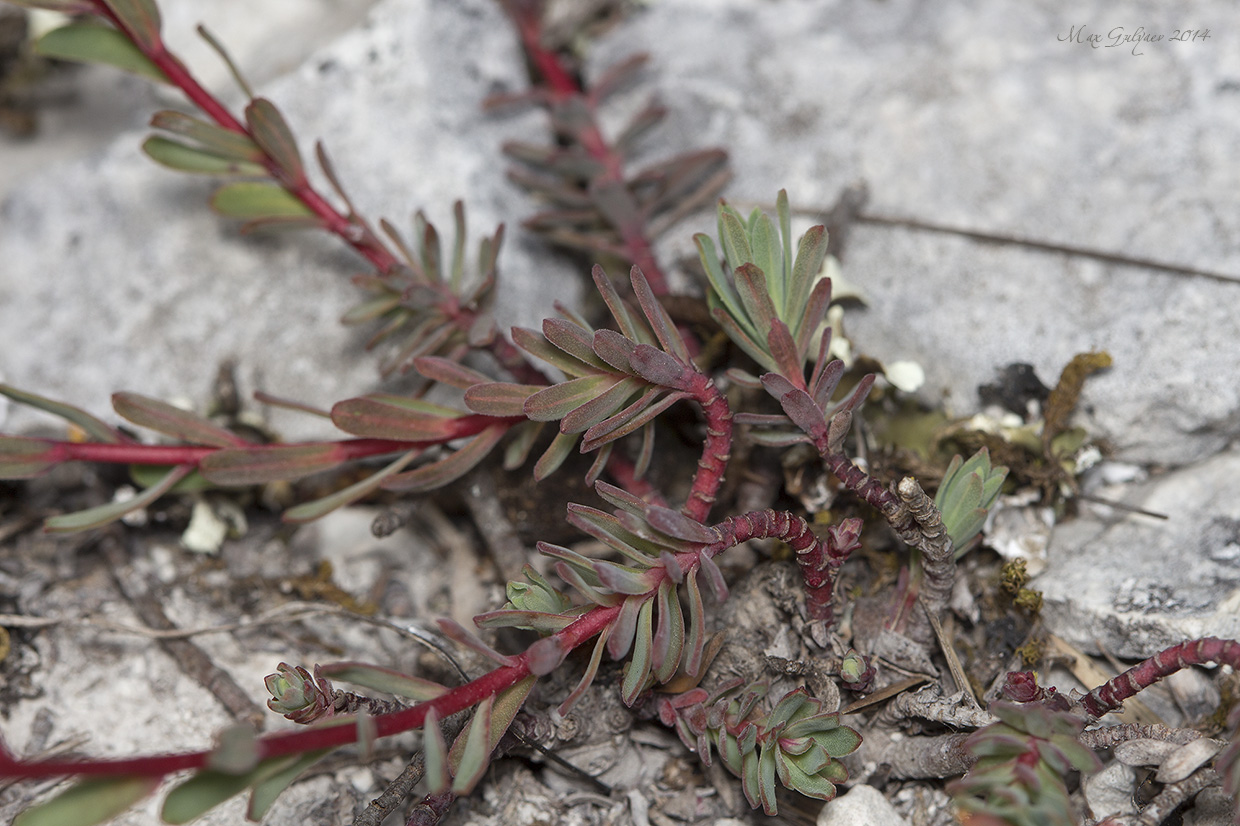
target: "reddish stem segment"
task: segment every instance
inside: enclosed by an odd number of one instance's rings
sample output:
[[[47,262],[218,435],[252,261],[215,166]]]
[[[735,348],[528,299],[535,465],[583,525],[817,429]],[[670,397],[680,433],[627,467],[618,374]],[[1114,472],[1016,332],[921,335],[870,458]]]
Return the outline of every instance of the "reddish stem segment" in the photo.
[[[691,371],[688,389],[702,408],[706,421],[707,436],[697,470],[693,479],[689,496],[683,508],[684,514],[695,521],[705,523],[723,480],[731,450],[733,427],[733,415],[725,399],[711,380],[702,373]]]
[[[794,551],[806,581],[807,591],[807,607],[811,620],[828,620],[832,619],[833,590],[838,571],[851,553],[858,545],[856,540],[861,528],[861,519],[850,519],[828,531],[826,539],[820,539],[805,519],[785,511],[779,512],[769,509],[729,518],[715,527],[724,537],[717,545],[722,550],[753,538],[777,538],[787,543]]]
[[[1097,718],[1120,707],[1123,701],[1134,696],[1143,689],[1186,667],[1214,662],[1240,668],[1240,642],[1212,637],[1207,637],[1171,646],[1107,682],[1080,698],[1079,706],[1093,718]]]

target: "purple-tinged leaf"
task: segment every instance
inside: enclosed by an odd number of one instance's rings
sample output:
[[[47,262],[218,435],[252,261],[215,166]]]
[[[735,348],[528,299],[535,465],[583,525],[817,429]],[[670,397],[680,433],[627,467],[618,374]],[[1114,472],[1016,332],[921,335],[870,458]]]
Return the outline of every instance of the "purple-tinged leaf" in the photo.
[[[614,443],[607,443],[597,452],[593,461],[584,478],[584,481],[587,486],[591,486],[596,483],[606,469],[614,447]]]
[[[656,337],[663,349],[685,365],[692,362],[686,345],[670,316],[655,295],[643,273],[637,266],[632,266],[630,278],[635,296]]]
[[[639,497],[623,489],[605,482],[599,481],[594,487],[597,494],[605,501],[612,505],[637,516],[643,516],[648,503]]]
[[[820,225],[809,229],[799,240],[795,259],[792,268],[792,276],[787,305],[797,318],[801,315],[801,310],[808,302],[817,277],[822,269],[828,246],[828,240],[825,228]]]
[[[808,353],[814,333],[818,330],[826,316],[831,300],[831,282],[829,278],[824,278],[815,284],[801,314],[795,317],[792,332],[802,362]]]
[[[611,631],[607,646],[608,652],[612,659],[618,661],[627,656],[634,639],[639,611],[641,607],[647,600],[634,597],[625,599],[617,616],[611,627]]]
[[[595,565],[596,561],[568,548],[543,541],[539,541],[536,545],[537,550],[542,554],[551,558],[561,560],[567,563],[590,578],[590,585],[600,585]]]
[[[739,297],[761,341],[765,340],[773,320],[778,317],[775,306],[772,302],[766,277],[764,273],[752,264],[743,264],[734,271],[734,279]]]
[[[557,710],[561,716],[566,715],[579,698],[592,683],[597,675],[603,652],[607,647],[613,626],[605,627],[599,635],[592,651],[591,656],[581,680],[560,705]]]
[[[439,722],[438,714],[433,707],[428,711],[424,721],[422,746],[424,757],[425,774],[431,794],[443,793],[449,788],[451,780],[448,765],[447,748]]]
[[[605,593],[596,586],[588,582],[583,574],[577,569],[564,562],[556,562],[555,569],[560,577],[578,591],[588,600],[596,605],[607,606],[612,606],[618,598],[616,594]]]
[[[77,781],[66,790],[49,800],[25,810],[14,819],[13,826],[94,826],[124,813],[156,790],[163,780],[158,777],[120,777],[90,778]]]
[[[242,181],[222,185],[212,195],[209,202],[211,207],[222,216],[250,221],[275,219],[296,221],[304,219],[315,222],[320,220],[313,211],[292,194],[275,183]]]
[[[558,433],[535,464],[533,471],[535,481],[541,481],[549,476],[561,467],[571,453],[578,440],[577,434],[570,434]]]
[[[728,596],[728,587],[718,566],[710,555],[702,552],[699,556],[702,571],[706,574],[708,583],[715,600],[720,603],[725,602]]]
[[[527,650],[527,663],[531,673],[536,676],[545,676],[555,670],[564,660],[568,652],[562,640],[556,636],[549,636],[535,642]]]
[[[658,549],[653,543],[628,529],[614,516],[584,505],[569,503],[567,521],[571,524],[637,563],[648,567],[652,561],[651,557],[657,555]]]
[[[614,180],[603,180],[602,182],[591,181],[588,186],[589,195],[595,208],[622,238],[642,233],[644,219],[631,193],[622,181]]]
[[[466,223],[464,205],[461,200],[457,200],[453,206],[454,240],[452,254],[448,272],[449,283],[454,292],[459,291],[464,275],[466,232]]]
[[[491,752],[489,737],[494,700],[494,696],[488,696],[477,706],[473,716],[452,747],[448,760],[456,766],[451,787],[452,793],[459,796],[470,793],[484,775],[489,764]]]
[[[113,27],[91,22],[68,23],[42,36],[35,44],[34,48],[36,53],[45,57],[76,62],[101,63],[162,83],[169,83],[167,76],[122,33]]]
[[[603,560],[596,560],[594,564],[594,569],[600,581],[601,585],[617,593],[628,595],[640,595],[648,593],[656,586],[656,572],[652,569],[638,570]]]
[[[797,431],[765,432],[751,432],[747,438],[755,444],[773,448],[785,448],[800,444],[807,444],[812,443],[809,437],[799,430]]]
[[[662,533],[674,538],[699,543],[707,544],[720,540],[719,532],[685,516],[678,511],[655,505],[650,505],[645,509],[644,518],[649,525]]]
[[[622,407],[631,395],[644,387],[645,383],[635,377],[625,377],[603,391],[591,399],[563,416],[561,420],[560,429],[562,433],[579,433],[612,416]]]
[[[44,522],[44,530],[50,533],[73,533],[97,528],[117,520],[129,513],[151,505],[193,471],[193,465],[179,465],[169,470],[162,480],[131,498],[120,502],[113,502],[76,512],[49,518]]]
[[[550,421],[562,419],[565,415],[590,401],[612,387],[619,379],[616,375],[600,374],[592,374],[577,378],[539,390],[528,397],[523,405],[523,412],[529,419],[537,421]]]
[[[653,384],[679,390],[691,390],[693,378],[696,374],[695,370],[668,353],[646,344],[640,344],[635,347],[630,362],[631,366],[640,376]]]
[[[391,669],[359,662],[339,662],[320,666],[320,671],[323,676],[333,680],[422,702],[432,700],[448,692],[446,687],[432,681],[412,676]]]
[[[841,360],[829,358],[826,354],[830,339],[830,327],[824,332],[819,359],[813,371],[810,392],[816,403],[825,410],[828,405],[845,370],[845,366]]]
[[[432,223],[428,221],[424,213],[420,210],[415,213],[414,220],[415,234],[422,237],[420,249],[422,267],[427,276],[436,283],[443,283],[444,279],[441,248],[438,232]]]
[[[251,486],[279,480],[294,480],[340,466],[344,461],[341,446],[333,443],[296,445],[256,445],[251,447],[219,450],[206,456],[199,464],[199,470],[208,481],[220,486]]]
[[[602,445],[610,443],[630,434],[647,425],[675,403],[689,397],[689,394],[682,391],[671,393],[652,403],[653,399],[666,392],[663,388],[653,388],[620,412],[588,429],[584,434],[582,447],[583,451],[591,451]]]
[[[419,374],[431,380],[464,390],[477,385],[490,383],[494,380],[485,374],[462,365],[459,361],[433,356],[425,356],[414,359],[414,367]]]
[[[411,441],[436,441],[451,437],[454,432],[455,421],[463,415],[460,411],[412,398],[383,394],[372,394],[339,402],[333,406],[331,413],[333,423],[345,432],[362,437]]]
[[[593,348],[593,331],[580,327],[567,319],[549,318],[543,321],[543,334],[547,341],[572,357],[598,371],[610,372],[609,366],[596,355]]]
[[[495,628],[512,627],[523,628],[546,634],[558,632],[569,625],[577,619],[577,615],[565,615],[534,611],[507,609],[501,609],[474,616],[474,623],[483,628]]]
[[[512,430],[513,438],[506,446],[504,450],[503,466],[505,470],[514,470],[526,462],[545,425],[544,423],[527,421],[519,424]]]
[[[161,110],[153,116],[150,123],[151,127],[190,138],[216,154],[241,162],[260,163],[263,158],[263,152],[247,135],[224,128],[184,113],[170,110]]]
[[[67,15],[76,15],[98,13],[98,8],[95,0],[10,0],[11,4],[28,9],[43,9]]]
[[[630,359],[637,343],[631,339],[612,330],[600,330],[595,332],[592,344],[595,355],[609,366],[626,373],[632,373]]]
[[[766,414],[744,413],[736,413],[733,419],[734,423],[758,427],[773,427],[786,426],[789,420],[787,416],[782,414]],[[758,386],[761,387],[760,381]]]
[[[281,520],[291,523],[303,523],[315,520],[339,508],[353,503],[377,491],[385,480],[398,473],[412,461],[421,454],[422,450],[413,450],[403,455],[376,473],[345,488],[322,498],[301,504],[285,511]]]
[[[502,438],[507,431],[507,425],[492,425],[474,436],[462,446],[440,460],[388,478],[382,483],[385,489],[412,493],[423,492],[444,486],[460,478],[479,464]]]
[[[18,403],[39,409],[64,419],[75,425],[95,441],[109,443],[118,443],[128,440],[121,433],[86,411],[70,405],[18,389],[8,384],[0,383],[0,394]]]
[[[496,416],[515,416],[524,415],[524,406],[529,397],[543,389],[536,385],[526,385],[502,382],[487,381],[486,383],[476,384],[466,389],[464,400],[466,407],[474,413]]]
[[[155,0],[104,0],[105,5],[111,10],[120,24],[139,47],[147,52],[157,51],[162,45],[160,37],[161,19],[158,7]]]
[[[762,385],[760,381],[757,377],[746,371],[739,368],[730,368],[725,371],[725,375],[729,381],[737,385],[750,389],[760,389]]]
[[[637,479],[644,478],[652,462],[654,451],[655,430],[652,426],[641,429],[641,440],[636,458],[634,462],[633,476]]]
[[[868,374],[858,382],[849,398],[839,405],[832,414],[829,424],[827,438],[829,452],[838,453],[842,451],[844,439],[850,428],[855,408],[863,401],[873,383],[875,378],[873,374]]]
[[[678,585],[684,581],[684,570],[676,554],[668,550],[662,550],[659,555],[662,566],[666,572],[668,578],[673,584]]]
[[[42,475],[61,461],[54,452],[54,443],[44,439],[0,435],[0,479],[27,479]]]
[[[653,618],[654,598],[648,598],[642,601],[638,614],[633,645],[633,653],[625,671],[622,683],[621,699],[626,706],[633,706],[641,692],[645,689],[652,665],[653,647]]]
[[[651,665],[656,681],[661,684],[668,682],[674,675],[680,663],[685,641],[685,631],[683,615],[675,586],[665,578],[660,585],[656,599],[658,604],[658,625],[652,640],[652,658]]]
[[[195,444],[223,447],[243,447],[248,444],[244,439],[204,418],[159,400],[132,393],[115,393],[112,398],[113,408],[120,416],[137,425]]]
[[[140,148],[151,159],[164,166],[175,170],[192,173],[224,176],[231,175],[254,177],[266,176],[267,172],[261,165],[246,161],[240,161],[209,150],[159,136],[147,137]]]
[[[777,318],[772,321],[770,330],[767,337],[768,349],[777,365],[779,373],[790,381],[795,386],[803,390],[807,389],[804,378],[803,369],[803,360],[787,326],[782,320]]]
[[[826,417],[823,411],[806,392],[794,386],[785,378],[777,374],[767,374],[762,377],[763,383],[769,393],[778,400],[791,421],[812,438],[816,438],[826,430]]]
[[[474,634],[451,618],[438,618],[436,623],[442,633],[451,640],[468,649],[502,666],[510,667],[518,664],[517,658],[500,653],[480,639]]]

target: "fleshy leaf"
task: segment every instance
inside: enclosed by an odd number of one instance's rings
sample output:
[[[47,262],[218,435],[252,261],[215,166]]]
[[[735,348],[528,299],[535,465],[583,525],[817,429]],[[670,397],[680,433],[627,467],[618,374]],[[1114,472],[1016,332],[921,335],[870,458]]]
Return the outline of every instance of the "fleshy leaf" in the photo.
[[[654,384],[679,390],[689,390],[693,370],[671,355],[650,345],[640,344],[635,348],[630,360],[631,366],[641,377]]]
[[[533,470],[533,474],[536,482],[546,478],[559,469],[571,454],[574,446],[577,442],[577,434],[558,433],[537,461]]]
[[[345,682],[365,688],[415,700],[421,702],[434,699],[449,691],[446,687],[434,682],[402,673],[391,669],[365,663],[346,661],[319,666],[322,675],[336,681]]]
[[[246,135],[221,127],[184,113],[171,110],[163,110],[156,113],[151,119],[150,126],[189,138],[202,145],[204,149],[239,162],[251,162],[259,165],[263,158],[262,150]]]
[[[161,783],[161,778],[137,777],[109,777],[82,780],[52,799],[24,811],[15,818],[12,826],[93,826],[121,814],[155,791]]]
[[[105,3],[139,46],[146,51],[155,51],[161,44],[160,37],[161,17],[155,0],[104,0]]]
[[[443,486],[458,479],[481,462],[507,431],[507,425],[495,425],[481,431],[462,446],[442,459],[388,479],[382,483],[386,489],[408,492],[422,492]]]
[[[280,445],[225,449],[211,453],[200,462],[199,470],[208,481],[222,486],[245,486],[262,484],[279,480],[293,480],[340,466],[340,445],[330,444],[306,444],[302,445]]]
[[[160,482],[125,501],[109,503],[73,513],[52,517],[46,520],[44,528],[48,533],[71,533],[97,528],[117,520],[129,513],[148,506],[170,490],[182,479],[189,475],[193,470],[192,466],[183,465],[172,468]]]
[[[647,506],[644,516],[647,522],[657,530],[671,537],[688,541],[708,544],[716,541],[720,538],[718,533],[676,511],[659,506]]]
[[[573,379],[544,389],[530,395],[524,403],[524,413],[531,419],[537,421],[550,421],[562,419],[569,412],[592,400],[616,383],[617,379],[614,375],[594,374]]]
[[[364,437],[413,441],[436,441],[451,436],[454,421],[462,416],[461,412],[417,399],[381,394],[374,394],[338,402],[333,407],[331,413],[333,423],[345,432]]]
[[[217,189],[210,198],[210,206],[222,216],[246,220],[290,220],[315,225],[319,220],[311,209],[279,185],[270,183],[241,181],[227,184]]]
[[[65,419],[78,427],[97,442],[117,443],[122,440],[120,433],[104,422],[86,411],[64,403],[18,389],[7,384],[0,383],[0,394],[15,402],[39,409]]]
[[[488,382],[468,387],[464,396],[465,405],[473,412],[493,416],[511,416],[524,415],[524,406],[529,397],[544,388],[534,385],[526,385],[502,382]]]
[[[446,744],[439,723],[438,715],[435,709],[431,707],[426,716],[423,727],[423,745],[425,772],[431,793],[438,794],[446,791],[450,784],[450,777]]]
[[[132,393],[115,393],[112,398],[113,407],[120,416],[137,425],[196,444],[223,447],[235,447],[248,444],[235,434],[216,425],[204,418],[159,400]]]
[[[282,516],[284,522],[299,523],[312,521],[377,491],[386,479],[398,473],[414,459],[422,453],[419,449],[406,453],[376,473],[345,488],[322,498],[301,504],[286,511]]]
[[[245,116],[249,130],[254,140],[276,164],[283,171],[295,182],[302,182],[305,178],[303,163],[292,132],[279,110],[268,99],[256,98],[245,108]]]
[[[34,51],[45,57],[80,62],[101,63],[163,83],[169,83],[167,76],[123,34],[113,27],[89,22],[77,22],[52,30],[37,41]]]
[[[20,479],[33,478],[42,474],[59,463],[52,450],[53,444],[43,439],[0,435],[0,479]]]
[[[329,753],[333,749],[322,749],[298,755],[295,761],[278,769],[254,783],[247,809],[247,818],[252,821],[261,821],[281,793],[309,768]]]
[[[622,701],[628,706],[632,706],[644,688],[651,669],[651,663],[653,652],[653,616],[654,598],[647,598],[641,602],[637,615],[632,657],[627,666],[622,683]]]
[[[179,171],[202,174],[221,175],[262,176],[266,174],[265,168],[260,165],[249,162],[241,161],[197,147],[159,136],[154,136],[146,139],[142,145],[143,152],[162,165]]]

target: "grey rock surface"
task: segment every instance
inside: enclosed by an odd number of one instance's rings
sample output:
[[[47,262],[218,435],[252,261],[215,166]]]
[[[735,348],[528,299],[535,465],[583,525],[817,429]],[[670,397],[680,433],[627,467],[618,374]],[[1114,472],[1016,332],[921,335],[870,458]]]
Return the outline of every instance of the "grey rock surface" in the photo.
[[[204,203],[212,184],[157,167],[139,152],[143,123],[167,102],[151,99],[128,133],[91,158],[52,166],[18,185],[0,206],[0,377],[12,384],[104,413],[110,394],[120,388],[162,397],[201,400],[221,359],[238,358],[244,385],[323,406],[378,385],[375,356],[360,352],[368,333],[342,329],[336,319],[361,296],[347,281],[366,267],[335,240],[321,235],[238,237],[235,227],[211,214]],[[493,2],[428,3],[396,0],[280,80],[258,87],[283,110],[309,157],[315,138],[322,138],[359,208],[408,229],[408,216],[419,207],[451,233],[451,203],[465,198],[473,248],[502,221],[514,225],[533,208],[528,197],[504,181],[499,145],[506,139],[541,140],[546,131],[539,111],[500,119],[480,111],[485,95],[523,82],[521,58],[507,23]],[[558,298],[573,304],[582,278],[562,260],[514,231],[503,251],[498,304],[505,324],[535,325]],[[300,416],[278,419],[287,436],[320,435],[322,424]],[[15,415],[5,429],[19,428],[33,419]],[[269,29],[270,42],[285,36]]]
[[[1157,2],[1041,2],[1014,8],[972,0],[931,4],[900,2],[755,3],[686,1],[657,3],[600,44],[598,66],[640,48],[652,53],[659,95],[674,114],[659,139],[672,146],[707,141],[729,148],[737,175],[726,196],[737,204],[771,203],[778,188],[787,187],[794,206],[826,210],[844,187],[861,178],[869,184],[870,212],[1054,242],[1206,269],[1240,278],[1239,166],[1227,148],[1240,126],[1240,57],[1224,40],[1240,21],[1235,4],[1213,1],[1193,6],[1193,26],[1212,26],[1210,39],[1187,43],[1162,42],[1111,47],[1106,35],[1116,27],[1167,35],[1188,23],[1176,8]],[[962,414],[975,409],[977,384],[992,381],[995,369],[1018,360],[1032,363],[1048,385],[1074,354],[1098,347],[1112,352],[1116,367],[1089,383],[1084,403],[1127,460],[1179,464],[1212,454],[1240,432],[1240,386],[1232,379],[1240,350],[1240,325],[1234,312],[1240,285],[901,228],[864,224],[856,228],[845,254],[845,275],[869,295],[871,308],[846,320],[859,348],[883,360],[915,358],[928,370],[928,394],[944,393]],[[1104,36],[1100,48],[1065,40],[1073,26]],[[669,241],[687,253],[687,238]]]
[[[873,787],[862,784],[855,787],[823,807],[817,819],[817,826],[907,826],[908,821],[901,816],[881,792]]]

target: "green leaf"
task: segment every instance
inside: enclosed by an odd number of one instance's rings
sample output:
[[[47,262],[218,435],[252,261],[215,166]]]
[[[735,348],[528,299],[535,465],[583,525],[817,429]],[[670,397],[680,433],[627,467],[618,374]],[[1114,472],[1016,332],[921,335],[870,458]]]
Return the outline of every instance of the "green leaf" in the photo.
[[[815,226],[806,232],[800,239],[792,271],[792,279],[789,290],[787,307],[793,318],[800,316],[814,286],[818,275],[822,269],[827,250],[828,242],[826,230],[821,226]]]
[[[217,212],[226,217],[248,220],[295,220],[318,221],[312,210],[278,184],[262,182],[235,182],[220,187],[211,196],[210,205]]]
[[[263,159],[263,152],[247,135],[224,128],[187,114],[171,110],[163,110],[154,114],[149,126],[189,138],[202,145],[204,149],[236,161],[260,164]]]
[[[8,0],[11,4],[21,7],[32,9],[44,9],[59,12],[66,15],[81,14],[87,14],[97,12],[97,8],[93,0]]]
[[[537,461],[533,470],[533,474],[536,481],[541,481],[556,471],[564,462],[571,453],[578,439],[577,434],[558,433]]]
[[[734,272],[744,264],[753,262],[753,257],[748,238],[747,228],[735,211],[729,207],[722,206],[719,211],[720,238],[723,248],[725,259]]]
[[[194,444],[221,447],[231,447],[246,446],[246,442],[235,434],[195,414],[159,400],[133,393],[115,393],[112,398],[113,409],[122,417],[135,424]]]
[[[160,483],[169,469],[170,465],[131,464],[128,469],[130,478],[136,486],[144,489]],[[179,481],[166,493],[174,494],[195,493],[213,489],[218,486],[207,479],[196,470]]]
[[[352,503],[378,490],[386,479],[398,473],[415,458],[421,454],[421,450],[413,450],[403,455],[378,472],[344,489],[319,499],[299,505],[286,511],[282,517],[284,522],[297,523],[308,522],[319,518],[334,510]]]
[[[660,584],[657,597],[659,613],[658,626],[653,638],[652,668],[656,681],[662,684],[672,679],[680,663],[684,648],[685,638],[685,630],[683,614],[677,594],[677,590],[669,579],[665,579]]]
[[[104,0],[105,3],[139,46],[146,52],[154,51],[161,46],[160,33],[161,22],[159,10],[155,0]]]
[[[434,699],[449,691],[446,687],[428,680],[411,676],[394,670],[359,662],[340,662],[327,665],[320,666],[322,675],[336,681],[345,682],[365,688],[415,700],[421,702]]]
[[[0,435],[0,479],[22,479],[33,478],[42,474],[60,462],[54,456],[52,443],[42,439]]]
[[[414,365],[415,369],[426,378],[464,390],[477,385],[489,383],[493,381],[490,377],[474,369],[467,367],[452,359],[434,356],[416,358]]]
[[[247,810],[247,819],[257,822],[262,820],[280,794],[310,767],[333,750],[329,748],[305,753],[298,756],[295,761],[274,771],[269,775],[254,783]]]
[[[17,816],[12,826],[93,826],[123,813],[156,790],[161,782],[161,778],[141,777],[110,777],[81,780],[65,791],[48,801],[28,809]]]
[[[451,788],[452,792],[458,796],[470,793],[484,774],[489,763],[492,750],[489,740],[492,713],[495,697],[490,695],[477,706],[474,714],[466,728],[457,739],[449,755],[450,762],[456,766]]]
[[[81,62],[106,64],[163,83],[170,82],[164,73],[123,34],[114,28],[96,23],[81,22],[74,23],[52,30],[37,41],[34,51],[45,57]]]
[[[588,452],[610,443],[631,433],[648,424],[677,402],[689,397],[688,393],[678,391],[667,395],[653,404],[651,400],[664,391],[662,388],[655,388],[640,397],[624,410],[588,429],[583,436],[582,450]]]
[[[154,136],[146,139],[142,145],[142,151],[158,163],[175,170],[193,173],[221,175],[266,176],[267,170],[260,165],[251,162],[241,161],[200,148],[158,136]]]
[[[94,440],[107,443],[118,443],[123,440],[118,431],[91,414],[74,406],[21,390],[7,384],[0,383],[0,394],[18,403],[39,409],[65,419],[78,427]]]
[[[740,266],[734,273],[737,289],[752,325],[758,334],[756,341],[765,342],[773,320],[777,317],[776,309],[772,301],[766,276],[756,267],[750,264]]]
[[[193,470],[193,466],[181,465],[171,469],[159,483],[147,489],[130,499],[122,502],[113,502],[73,513],[49,518],[45,522],[45,531],[53,533],[68,533],[84,531],[103,526],[119,519],[131,512],[149,506],[170,490],[182,479],[189,475]]]
[[[388,479],[382,484],[385,489],[414,493],[422,492],[443,486],[458,479],[481,462],[507,431],[507,425],[494,425],[485,429],[473,437],[461,447],[442,459]]]
[[[622,700],[626,706],[632,706],[644,688],[651,669],[653,650],[653,614],[654,598],[649,598],[642,601],[637,617],[632,657],[626,669],[622,683]]]
[[[527,421],[519,424],[512,430],[513,438],[506,446],[504,450],[503,466],[505,470],[514,470],[526,462],[545,425],[544,423]]]
[[[243,774],[230,774],[217,771],[202,770],[171,790],[165,799],[161,813],[163,820],[170,824],[185,824],[244,791],[253,785],[289,768],[300,760],[297,755],[287,755],[265,760],[252,770]]]
[[[277,165],[281,169],[297,184],[305,181],[304,166],[294,136],[286,121],[274,104],[263,98],[256,98],[245,108],[245,118],[253,139]]]
[[[785,291],[786,287],[782,270],[782,257],[775,228],[767,216],[759,212],[754,223],[750,239],[753,262],[766,276],[774,305],[778,309],[784,308],[786,299]]]
[[[613,386],[620,378],[614,374],[593,374],[569,380],[538,391],[529,396],[524,403],[524,414],[533,421],[550,421],[562,419],[566,414],[590,401]]]
[[[247,98],[255,97],[251,88],[232,59],[218,39],[207,30],[201,23],[197,28],[197,32],[213,51],[215,51],[228,68],[238,86]]]
[[[543,336],[532,330],[520,327],[513,327],[511,333],[514,344],[526,352],[564,372],[567,376],[574,377],[582,376],[591,372],[582,362],[550,344]]]
[[[645,382],[636,378],[625,377],[584,404],[562,416],[560,430],[565,433],[579,433],[612,416],[623,406],[630,396],[645,387]]]

